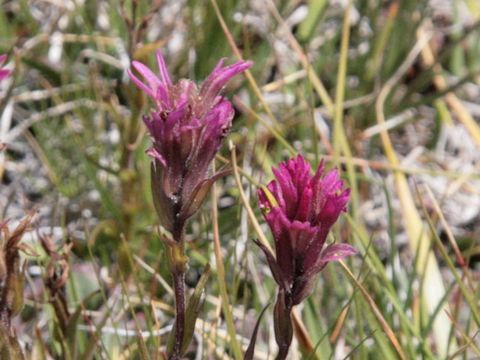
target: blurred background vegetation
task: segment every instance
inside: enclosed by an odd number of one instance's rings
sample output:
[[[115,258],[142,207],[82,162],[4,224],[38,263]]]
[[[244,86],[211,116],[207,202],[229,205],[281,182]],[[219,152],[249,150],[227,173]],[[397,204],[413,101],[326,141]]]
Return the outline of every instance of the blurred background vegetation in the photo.
[[[237,359],[229,340],[234,335],[245,350],[262,307],[274,300],[275,286],[263,257],[251,240],[268,233],[257,206],[256,187],[272,179],[271,166],[300,151],[316,166],[324,158],[328,167],[339,166],[353,193],[349,211],[336,226],[331,241],[347,241],[360,249],[360,254],[346,263],[327,266],[314,293],[297,312],[299,333],[290,354],[292,359],[472,359],[480,357],[479,327],[480,143],[480,4],[475,0],[386,1],[374,0],[251,0],[156,0],[4,0],[0,12],[0,53],[9,54],[7,68],[15,69],[12,76],[0,84],[0,141],[8,146],[0,155],[0,212],[14,224],[32,209],[37,212],[36,221],[22,239],[34,252],[23,256],[26,277],[23,309],[12,324],[27,359],[159,359],[172,323],[173,303],[169,277],[150,193],[150,160],[144,153],[150,142],[140,117],[153,106],[131,83],[125,73],[133,58],[155,67],[155,50],[161,48],[173,77],[202,80],[222,56],[233,62],[240,56],[255,61],[249,75],[232,80],[224,94],[235,104],[236,116],[229,140],[234,144],[241,184],[230,175],[217,183],[214,198],[198,213],[188,229],[190,263],[187,279],[192,290],[208,263],[212,268],[189,356],[193,359]],[[255,359],[273,358],[276,351],[270,309],[260,324]],[[214,226],[218,224],[223,258],[215,258],[212,239]],[[232,168],[231,153],[226,145],[215,164]],[[234,316],[235,332],[225,326],[226,308]],[[253,227],[248,207],[253,209],[262,228]],[[218,259],[225,265],[226,279],[216,272]],[[222,298],[219,287],[225,282],[229,299]],[[218,219],[212,215],[212,205],[218,208]],[[221,308],[226,299],[232,307]]]

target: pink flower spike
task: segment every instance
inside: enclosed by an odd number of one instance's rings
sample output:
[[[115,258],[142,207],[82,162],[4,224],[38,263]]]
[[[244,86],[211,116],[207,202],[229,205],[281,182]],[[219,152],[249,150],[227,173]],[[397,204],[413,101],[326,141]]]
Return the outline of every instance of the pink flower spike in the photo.
[[[331,228],[345,208],[349,198],[349,189],[345,189],[343,182],[340,178],[338,170],[334,169],[325,174],[322,161],[316,173],[312,176],[310,164],[299,154],[298,156],[280,164],[273,172],[276,179],[258,192],[260,204],[267,222],[270,227],[275,241],[276,263],[276,278],[279,273],[283,276],[282,281],[278,282],[284,294],[290,298],[284,301],[293,305],[299,304],[310,293],[317,275],[325,266],[328,262],[337,260],[355,254],[356,250],[348,244],[335,244],[325,247],[326,238]]]
[[[156,56],[159,76],[139,61],[133,61],[132,66],[144,79],[140,79],[129,69],[128,74],[137,87],[154,100],[156,108],[148,116],[144,116],[144,122],[153,140],[153,145],[148,151],[154,162],[152,181],[155,207],[164,227],[171,232],[177,232],[183,227],[186,220],[199,208],[211,186],[221,173],[210,174],[209,167],[229,131],[234,114],[234,109],[230,102],[220,95],[223,86],[233,77],[252,65],[244,61],[223,67],[224,59],[220,60],[200,89],[192,80],[182,79],[176,83],[172,81],[161,52],[157,51]]]

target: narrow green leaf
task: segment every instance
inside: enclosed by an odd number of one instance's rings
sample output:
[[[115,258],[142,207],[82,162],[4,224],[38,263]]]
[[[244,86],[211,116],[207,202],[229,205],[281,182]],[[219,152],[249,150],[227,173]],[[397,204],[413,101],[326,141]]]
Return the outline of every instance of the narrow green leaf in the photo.
[[[203,273],[199,280],[193,293],[190,297],[187,306],[185,316],[185,323],[184,336],[182,344],[181,352],[183,355],[186,351],[190,343],[194,333],[196,321],[198,317],[200,309],[201,298],[209,276],[211,271],[210,265],[207,264]]]
[[[267,304],[263,309],[260,314],[255,325],[249,345],[246,352],[245,353],[244,360],[253,360],[256,341],[257,335],[261,321],[262,318],[266,310],[269,306],[271,304]]]

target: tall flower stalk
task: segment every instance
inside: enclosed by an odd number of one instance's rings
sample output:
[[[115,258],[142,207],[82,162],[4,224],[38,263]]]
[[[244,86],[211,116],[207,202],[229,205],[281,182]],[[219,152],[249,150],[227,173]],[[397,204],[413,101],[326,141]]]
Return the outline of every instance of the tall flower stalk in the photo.
[[[149,115],[144,116],[144,121],[153,140],[153,145],[147,152],[152,157],[151,182],[155,209],[164,228],[170,232],[171,238],[165,239],[170,266],[174,284],[176,309],[175,340],[169,359],[179,359],[182,355],[182,348],[186,347],[184,336],[185,320],[185,275],[188,259],[185,255],[185,227],[187,220],[200,208],[213,182],[225,173],[211,173],[210,165],[231,127],[234,111],[231,103],[219,94],[228,81],[251,66],[251,62],[241,61],[226,67],[222,58],[199,88],[192,80],[184,79],[175,84],[172,81],[161,53],[157,51],[157,59],[159,71],[159,77],[141,62],[132,61],[133,68],[143,77],[143,82],[129,70],[129,75],[133,82],[151,98],[156,105]]]
[[[291,318],[292,307],[299,304],[311,293],[318,275],[330,261],[337,260],[356,253],[355,249],[347,244],[333,244],[325,246],[327,235],[341,213],[346,210],[346,206],[349,199],[349,189],[345,189],[337,169],[324,173],[323,161],[313,176],[307,161],[300,155],[279,165],[273,172],[276,178],[258,192],[260,206],[273,235],[275,246],[275,255],[263,243],[257,242],[265,254],[274,278],[278,285],[278,293],[274,311],[274,332],[279,349],[277,360],[286,359],[293,336],[293,328]]]

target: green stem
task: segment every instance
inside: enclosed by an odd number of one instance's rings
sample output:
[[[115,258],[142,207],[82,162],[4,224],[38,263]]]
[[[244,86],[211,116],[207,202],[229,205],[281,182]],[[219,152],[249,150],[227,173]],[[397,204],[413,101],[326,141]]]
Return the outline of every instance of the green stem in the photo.
[[[171,263],[171,271],[174,285],[176,317],[175,322],[175,339],[172,352],[169,356],[169,360],[176,360],[181,359],[182,353],[182,347],[185,329],[185,274],[188,260],[185,255],[184,244],[184,225],[180,226],[176,226],[176,230],[172,234],[176,244],[169,245],[169,255]]]
[[[180,271],[173,274],[175,296],[176,316],[175,341],[170,360],[176,360],[181,358],[181,351],[184,334],[185,322],[185,272]]]

